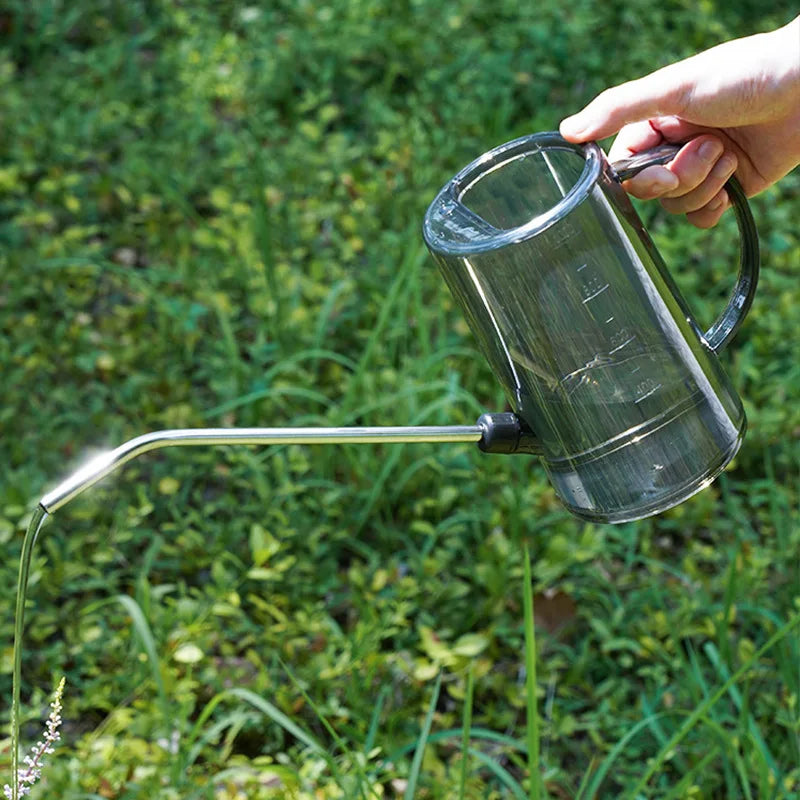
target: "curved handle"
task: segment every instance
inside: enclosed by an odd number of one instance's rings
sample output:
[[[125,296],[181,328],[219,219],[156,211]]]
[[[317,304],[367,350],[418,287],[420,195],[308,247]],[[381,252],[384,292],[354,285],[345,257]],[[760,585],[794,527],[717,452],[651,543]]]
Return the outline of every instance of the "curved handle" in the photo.
[[[724,186],[731,200],[740,233],[740,262],[738,279],[725,310],[704,335],[707,344],[718,354],[735,335],[752,303],[758,282],[760,259],[757,229],[745,194],[738,180],[732,176]],[[682,147],[664,144],[611,164],[620,182],[630,178],[648,166],[669,163]]]

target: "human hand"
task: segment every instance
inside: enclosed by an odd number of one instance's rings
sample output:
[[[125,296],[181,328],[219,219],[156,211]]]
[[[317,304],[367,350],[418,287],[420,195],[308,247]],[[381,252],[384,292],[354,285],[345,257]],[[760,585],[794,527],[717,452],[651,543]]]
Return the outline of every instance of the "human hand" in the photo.
[[[748,197],[759,193],[800,164],[800,16],[779,30],[727,42],[639,79],[608,89],[599,95],[581,111],[561,122],[560,132],[568,141],[581,142],[603,138],[619,132],[608,155],[612,162],[665,142],[685,144],[669,165],[648,167],[623,184],[627,191],[642,199],[659,198],[666,211],[685,214],[691,223],[703,229],[715,225],[730,202],[723,186],[734,171]]]

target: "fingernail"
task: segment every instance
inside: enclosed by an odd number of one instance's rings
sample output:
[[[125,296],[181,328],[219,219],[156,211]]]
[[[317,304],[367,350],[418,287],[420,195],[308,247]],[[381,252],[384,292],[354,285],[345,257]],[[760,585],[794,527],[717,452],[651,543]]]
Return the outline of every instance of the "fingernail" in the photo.
[[[581,119],[579,115],[574,115],[563,120],[559,127],[560,133],[564,136],[568,136],[578,138],[582,135],[587,126]]]
[[[737,166],[737,159],[732,154],[725,154],[718,160],[712,171],[713,176],[717,178],[726,178],[734,172]]]
[[[713,139],[704,142],[698,149],[698,154],[701,159],[707,163],[712,163],[718,159],[724,150],[722,143],[717,140]]]

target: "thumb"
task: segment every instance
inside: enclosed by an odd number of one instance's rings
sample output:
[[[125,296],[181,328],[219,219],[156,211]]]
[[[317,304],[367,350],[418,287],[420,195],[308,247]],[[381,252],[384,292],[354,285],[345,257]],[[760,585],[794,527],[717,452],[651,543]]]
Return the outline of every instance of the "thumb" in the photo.
[[[690,85],[684,78],[685,73],[681,63],[668,66],[649,75],[606,90],[600,94],[578,113],[563,120],[560,126],[560,133],[569,141],[580,142],[604,138],[616,133],[626,124],[659,116],[680,115],[686,103]]]

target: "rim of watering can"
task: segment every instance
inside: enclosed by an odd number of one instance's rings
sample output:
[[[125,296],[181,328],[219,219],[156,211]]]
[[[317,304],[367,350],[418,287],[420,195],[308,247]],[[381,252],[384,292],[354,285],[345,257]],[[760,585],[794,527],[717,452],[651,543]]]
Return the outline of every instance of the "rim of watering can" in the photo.
[[[594,142],[576,144],[568,142],[558,132],[544,132],[524,136],[505,143],[484,153],[461,170],[443,187],[429,207],[424,218],[423,233],[426,242],[433,251],[447,255],[466,255],[484,252],[526,240],[540,233],[565,217],[586,198],[600,176],[604,158],[600,147]],[[464,195],[476,182],[491,172],[517,159],[547,150],[565,150],[574,152],[584,157],[583,169],[578,179],[558,203],[519,226],[507,229],[496,228],[477,215],[461,202]],[[470,238],[466,241],[448,236],[449,226],[435,223],[450,214],[457,207],[460,215],[474,224],[470,225]]]

